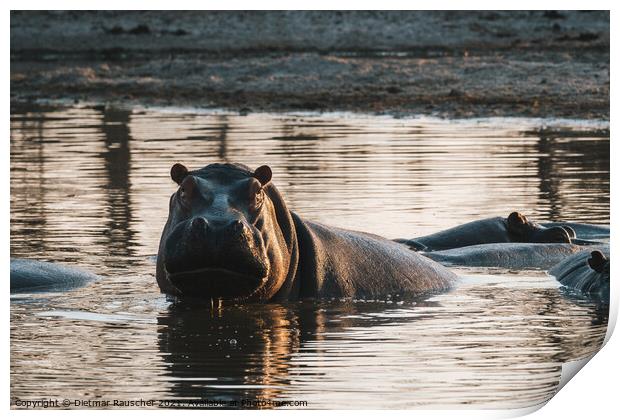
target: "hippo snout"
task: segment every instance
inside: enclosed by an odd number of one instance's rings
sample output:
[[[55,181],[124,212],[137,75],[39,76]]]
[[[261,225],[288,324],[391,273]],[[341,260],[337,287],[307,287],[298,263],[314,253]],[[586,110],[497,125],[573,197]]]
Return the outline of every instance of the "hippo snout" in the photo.
[[[557,227],[548,228],[540,230],[534,234],[532,238],[532,242],[549,243],[571,243],[571,236],[567,230],[562,227],[557,226]]]
[[[269,261],[265,254],[263,242],[259,232],[240,219],[225,220],[209,220],[203,216],[197,216],[182,223],[175,227],[165,241],[165,270],[173,277],[183,273],[214,269],[227,271],[258,279],[266,277],[269,271]]]
[[[245,223],[239,219],[222,222],[209,222],[204,216],[196,216],[188,223],[188,235],[194,242],[206,244],[212,240],[215,244],[236,241],[252,241],[252,237],[251,228]]]

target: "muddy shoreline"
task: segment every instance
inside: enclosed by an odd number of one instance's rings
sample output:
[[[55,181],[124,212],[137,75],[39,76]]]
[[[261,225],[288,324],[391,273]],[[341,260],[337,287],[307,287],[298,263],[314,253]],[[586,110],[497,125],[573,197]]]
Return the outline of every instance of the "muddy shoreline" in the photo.
[[[57,100],[63,101],[224,108],[243,113],[267,111],[346,111],[401,115],[427,114],[445,117],[475,117],[510,116],[609,119],[609,16],[608,12],[487,12],[64,12],[11,12],[11,104]]]

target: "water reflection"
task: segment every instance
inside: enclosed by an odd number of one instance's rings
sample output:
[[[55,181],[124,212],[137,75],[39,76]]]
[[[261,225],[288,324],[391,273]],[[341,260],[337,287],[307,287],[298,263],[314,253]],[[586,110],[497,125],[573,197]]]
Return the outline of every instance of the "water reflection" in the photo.
[[[105,207],[109,213],[107,219],[107,226],[102,237],[107,241],[108,251],[105,258],[105,266],[113,266],[124,263],[123,259],[133,255],[134,235],[130,224],[133,219],[132,214],[130,182],[131,176],[131,160],[130,143],[131,139],[129,127],[131,111],[127,110],[122,110],[106,107],[102,108],[102,123],[101,128],[106,151],[100,154],[104,161],[107,182],[103,187],[107,194],[107,201]]]
[[[552,220],[560,220],[568,209],[574,209],[576,205],[573,191],[579,190],[593,197],[598,196],[601,201],[609,202],[609,173],[610,163],[608,142],[603,138],[585,136],[577,132],[559,132],[551,130],[540,130],[533,133],[539,136],[537,165],[540,189],[539,197],[540,201],[549,202],[548,218]],[[570,172],[573,176],[563,177],[556,175]],[[598,186],[591,191],[587,191],[588,187],[594,185]]]
[[[103,275],[105,280],[71,292],[44,297],[21,296],[11,301],[11,396],[23,398],[52,397],[88,398],[179,398],[308,400],[310,408],[396,408],[457,406],[520,407],[546,400],[556,390],[562,362],[585,357],[599,348],[605,334],[608,308],[565,295],[554,280],[542,274],[481,272],[466,276],[464,282],[451,292],[418,302],[320,302],[214,308],[168,304],[157,289],[151,255],[155,254],[174,184],[169,178],[169,167],[178,160],[195,169],[213,161],[242,162],[254,167],[267,163],[274,169],[274,180],[290,207],[310,219],[391,237],[416,236],[482,217],[501,215],[515,209],[541,220],[568,220],[607,224],[609,219],[609,134],[598,123],[515,120],[455,121],[331,115],[239,115],[135,109],[69,107],[13,110],[11,118],[11,256],[75,263]]]
[[[515,281],[508,278],[497,278],[505,284],[491,289],[480,284],[464,285],[456,291],[429,300],[410,303],[353,302],[297,303],[286,305],[255,305],[221,308],[172,306],[158,318],[158,342],[174,397],[227,400],[252,399],[307,400],[312,408],[410,408],[418,406],[454,406],[467,403],[482,407],[519,407],[544,401],[551,397],[558,383],[562,362],[587,356],[601,345],[606,323],[607,309],[584,301],[572,309],[549,281],[538,278]]]
[[[200,398],[222,400],[237,400],[241,397],[252,399],[279,399],[279,390],[289,384],[287,377],[291,354],[299,348],[301,319],[313,314],[308,310],[298,313],[291,308],[275,305],[250,306],[229,308],[183,307],[174,304],[167,312],[158,318],[159,332],[159,348],[170,376],[171,390],[179,398]]]
[[[27,117],[20,118],[16,137],[12,137],[11,146],[11,232],[20,237],[29,239],[21,241],[20,248],[29,255],[37,253],[46,254],[45,242],[40,237],[41,229],[46,223],[45,203],[46,203],[46,189],[43,183],[45,162],[45,157],[43,153],[43,139],[45,116],[41,113],[32,113]],[[22,203],[29,211],[16,213],[14,209]],[[20,191],[26,191],[26,194]]]

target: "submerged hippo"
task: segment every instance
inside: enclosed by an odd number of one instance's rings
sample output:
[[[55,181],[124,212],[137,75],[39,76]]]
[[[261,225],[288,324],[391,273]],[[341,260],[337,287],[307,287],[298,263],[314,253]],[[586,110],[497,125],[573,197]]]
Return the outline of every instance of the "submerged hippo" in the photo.
[[[85,270],[53,263],[24,259],[11,259],[10,264],[10,293],[58,292],[80,287],[98,279],[98,276]]]
[[[539,243],[491,243],[451,249],[440,251],[425,252],[422,254],[442,264],[450,266],[481,267],[492,267],[512,269],[536,269],[547,270],[570,255],[585,249],[584,247],[572,244],[556,243],[551,244]]]
[[[568,257],[550,269],[549,274],[553,275],[564,286],[570,290],[604,302],[609,302],[610,284],[610,272],[609,251],[609,247],[600,247],[599,249],[593,250],[585,250]]]
[[[457,277],[441,265],[394,242],[375,235],[345,230],[307,221],[288,209],[283,198],[271,181],[272,171],[267,165],[253,171],[241,164],[212,164],[192,172],[178,162],[171,169],[171,177],[179,186],[169,201],[169,215],[161,236],[156,267],[156,278],[161,291],[167,294],[183,297],[218,298],[240,302],[255,301],[297,300],[307,298],[356,297],[370,298],[398,294],[416,295],[447,290]]]
[[[537,243],[571,243],[571,237],[575,238],[575,232],[569,228],[558,226],[548,228],[528,220],[525,216],[518,212],[513,212],[507,218],[499,217],[489,218],[471,222],[429,235],[412,239],[396,239],[397,242],[402,243],[415,250],[422,251],[436,251],[481,244],[514,242]]]

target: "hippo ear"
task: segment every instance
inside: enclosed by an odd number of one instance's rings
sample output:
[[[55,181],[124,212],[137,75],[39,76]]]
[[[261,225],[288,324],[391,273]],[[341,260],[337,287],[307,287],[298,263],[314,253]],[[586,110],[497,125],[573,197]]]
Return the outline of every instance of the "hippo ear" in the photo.
[[[272,171],[270,167],[266,165],[264,165],[257,168],[254,172],[253,177],[257,179],[260,183],[262,187],[266,185],[271,181],[272,175]]]
[[[600,251],[596,250],[595,250],[591,252],[591,256],[587,261],[589,266],[594,270],[600,273],[602,273],[607,259]]]
[[[189,171],[188,170],[185,166],[179,163],[175,163],[172,167],[170,172],[171,176],[171,177],[176,183],[180,185],[187,175]]]
[[[525,227],[528,222],[525,216],[518,212],[512,212],[507,219],[508,230],[515,233],[522,232],[523,227]]]

